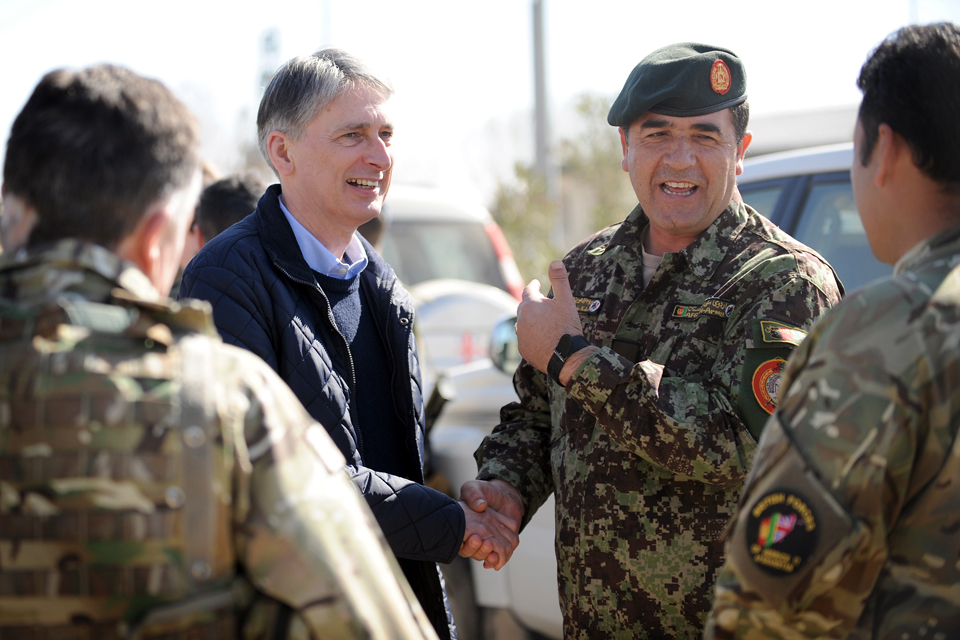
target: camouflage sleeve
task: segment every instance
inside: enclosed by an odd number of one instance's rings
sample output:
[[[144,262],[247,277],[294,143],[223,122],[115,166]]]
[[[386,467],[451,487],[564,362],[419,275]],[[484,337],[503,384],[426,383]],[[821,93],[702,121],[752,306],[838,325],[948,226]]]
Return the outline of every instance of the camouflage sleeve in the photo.
[[[891,375],[887,359],[907,361],[917,341],[893,341],[863,307],[848,300],[803,343],[787,368],[787,395],[767,426],[727,544],[727,560],[718,579],[715,602],[705,638],[845,638],[857,622],[888,556],[887,536],[905,504],[918,451],[919,430],[926,400],[916,393],[921,386]]]
[[[620,446],[678,476],[721,486],[730,486],[743,481],[755,450],[755,440],[738,408],[739,396],[752,392],[742,383],[745,362],[749,360],[756,336],[754,329],[758,321],[777,319],[792,327],[807,328],[834,302],[808,279],[794,276],[782,281],[756,283],[754,301],[732,318],[710,363],[699,360],[711,351],[693,338],[679,348],[688,350],[675,361],[690,363],[683,372],[647,360],[634,364],[608,348],[602,348],[585,361],[573,375],[567,387],[568,396],[577,401]],[[793,346],[785,343],[778,358],[771,358],[782,363]]]
[[[527,523],[536,511],[547,499],[553,491],[553,482],[549,454],[550,449],[551,415],[547,392],[549,382],[544,374],[536,370],[524,360],[518,368],[514,376],[514,387],[520,401],[503,406],[500,413],[501,422],[474,453],[479,469],[478,478],[483,480],[496,479],[505,480],[518,489],[524,502],[525,512],[523,526]]]
[[[344,470],[344,460],[322,426],[312,421],[288,388],[259,359],[244,353],[248,387],[246,407],[239,407],[236,434],[238,454],[235,510],[238,556],[250,580],[258,590],[292,607],[315,637],[369,637],[436,638],[435,633],[402,574],[364,500]]]

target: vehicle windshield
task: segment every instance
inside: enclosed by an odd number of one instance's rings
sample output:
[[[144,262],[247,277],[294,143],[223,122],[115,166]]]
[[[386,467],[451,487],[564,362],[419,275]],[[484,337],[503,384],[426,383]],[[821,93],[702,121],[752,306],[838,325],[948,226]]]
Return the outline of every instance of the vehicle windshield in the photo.
[[[798,194],[795,190],[789,197],[783,183],[779,181],[751,185],[747,184],[739,187],[744,201],[760,213],[773,221],[799,241],[815,250],[827,260],[836,271],[848,293],[878,278],[890,275],[893,268],[875,259],[871,250],[855,204],[849,178],[839,173],[796,178],[805,180],[806,186]],[[787,211],[797,211],[795,216]]]
[[[482,224],[475,222],[465,222],[393,220],[383,238],[382,257],[393,267],[401,281],[407,286],[434,279],[447,278],[459,279],[482,283],[507,290],[493,246]]]

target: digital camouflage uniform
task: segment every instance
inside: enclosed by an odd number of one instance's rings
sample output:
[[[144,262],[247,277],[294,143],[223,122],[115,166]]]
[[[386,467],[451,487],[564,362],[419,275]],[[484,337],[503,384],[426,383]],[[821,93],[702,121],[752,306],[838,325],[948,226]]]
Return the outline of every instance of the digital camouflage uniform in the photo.
[[[667,255],[645,290],[642,282],[641,233],[648,221],[638,206],[622,224],[608,228],[576,247],[565,259],[586,339],[600,348],[579,367],[564,390],[524,361],[513,379],[520,401],[502,408],[501,423],[476,452],[481,479],[502,478],[519,489],[526,509],[524,524],[553,491],[556,496],[556,548],[565,637],[692,638],[701,631],[711,604],[714,579],[723,559],[720,534],[731,515],[767,412],[759,405],[758,396],[772,409],[778,368],[810,324],[841,297],[833,270],[818,256],[745,205],[733,203],[686,249]],[[762,374],[759,396],[751,390],[756,373]]]
[[[960,440],[960,261],[960,228],[954,228],[919,244],[898,262],[894,275],[855,293],[817,325],[790,362],[784,381],[785,398],[767,426],[728,544],[728,561],[718,579],[716,601],[706,638],[852,638],[858,640],[951,640],[960,637]]]
[[[313,422],[281,380],[257,357],[219,342],[206,305],[163,303],[144,274],[102,247],[66,240],[39,251],[0,259],[0,638],[33,640],[141,638],[270,638],[286,629],[289,637],[436,638],[359,494],[343,470],[344,460],[321,427]]]

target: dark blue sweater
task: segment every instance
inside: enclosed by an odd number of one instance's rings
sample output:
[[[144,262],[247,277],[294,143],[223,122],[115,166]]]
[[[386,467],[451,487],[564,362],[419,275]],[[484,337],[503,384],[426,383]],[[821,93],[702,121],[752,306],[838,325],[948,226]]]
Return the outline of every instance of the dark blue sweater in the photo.
[[[455,500],[422,485],[423,402],[418,358],[412,334],[414,311],[411,299],[392,270],[362,238],[370,262],[357,278],[388,355],[381,364],[390,377],[388,402],[393,416],[402,427],[400,452],[415,473],[405,477],[385,473],[368,464],[368,457],[381,443],[368,443],[354,422],[356,405],[352,394],[361,393],[365,382],[358,378],[350,347],[336,326],[328,297],[303,257],[295,237],[279,205],[280,185],[272,185],[262,197],[255,212],[209,242],[186,268],[180,296],[209,300],[213,306],[215,323],[225,342],[243,347],[260,356],[280,374],[309,412],[326,429],[347,460],[347,471],[366,499],[417,596],[442,640],[456,636],[435,562],[450,562],[457,557],[465,529],[465,516]]]
[[[371,310],[372,301],[361,290],[359,276],[344,280],[314,272],[318,282],[327,295],[336,325],[346,340],[352,354],[357,383],[350,407],[356,428],[361,431],[365,446],[364,465],[379,471],[407,478],[414,478],[416,471],[409,468],[410,457],[404,454],[403,426],[396,417],[390,391],[391,383],[389,370],[382,364],[387,361],[387,351]],[[347,376],[347,371],[340,371],[341,375]]]

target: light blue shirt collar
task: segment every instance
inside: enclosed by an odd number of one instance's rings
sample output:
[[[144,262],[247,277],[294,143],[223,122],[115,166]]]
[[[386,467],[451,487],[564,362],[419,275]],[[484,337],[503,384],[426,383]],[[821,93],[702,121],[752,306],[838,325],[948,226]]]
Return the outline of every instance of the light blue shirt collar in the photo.
[[[344,257],[349,263],[345,262],[334,255],[293,216],[278,196],[281,209],[292,229],[302,254],[308,266],[314,271],[338,279],[351,279],[364,270],[369,261],[366,253],[355,231],[345,251]]]

